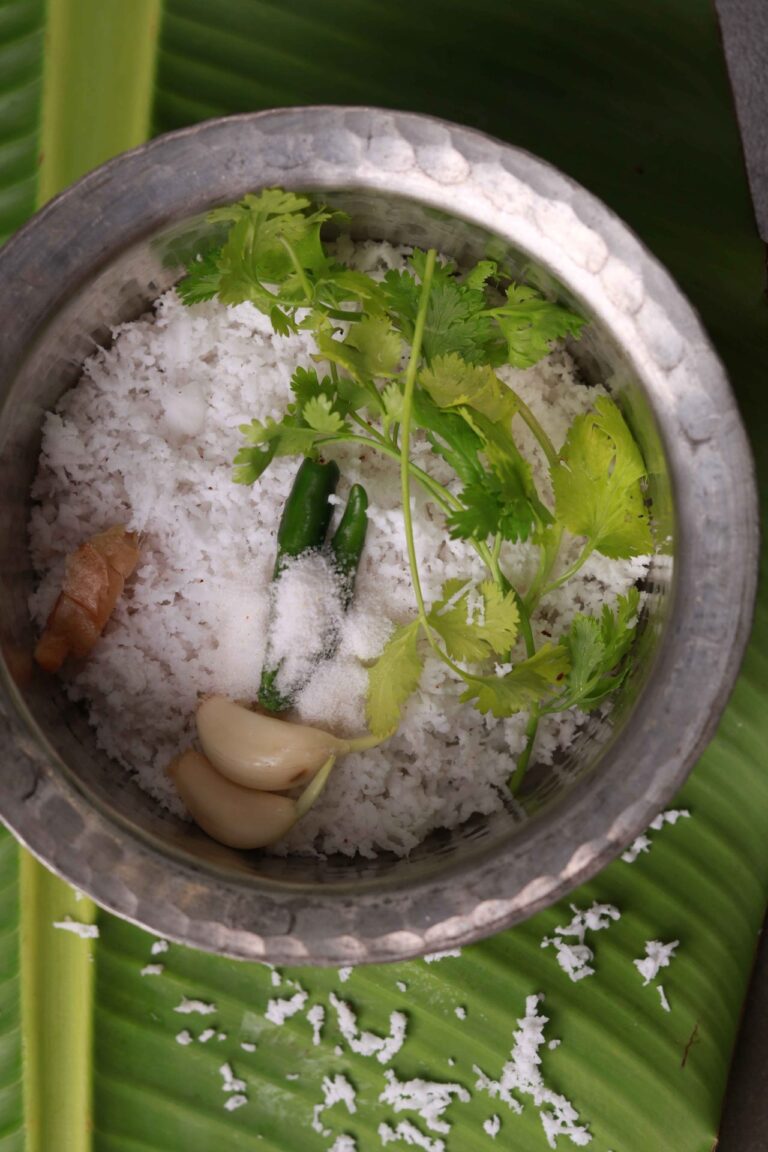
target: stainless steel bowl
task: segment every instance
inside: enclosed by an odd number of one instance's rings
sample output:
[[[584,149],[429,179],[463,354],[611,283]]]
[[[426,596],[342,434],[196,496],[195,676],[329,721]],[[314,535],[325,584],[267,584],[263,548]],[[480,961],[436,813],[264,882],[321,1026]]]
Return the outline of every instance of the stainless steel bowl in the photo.
[[[680,786],[717,723],[735,677],[749,628],[756,576],[756,496],[747,442],[720,363],[693,311],[665,271],[607,208],[563,175],[531,155],[472,131],[426,117],[362,108],[308,108],[262,113],[206,123],[153,141],[91,173],[40,212],[0,253],[0,312],[5,324],[0,351],[0,491],[2,691],[0,725],[4,747],[2,818],[40,860],[115,913],[182,942],[231,955],[280,962],[334,964],[398,959],[469,942],[523,919],[593,875],[641,831]],[[592,318],[589,335],[576,349],[586,377],[609,381],[633,425],[649,464],[655,515],[667,540],[648,579],[652,607],[637,651],[636,668],[609,725],[587,733],[557,770],[537,770],[524,823],[504,812],[429,840],[407,860],[317,862],[233,853],[163,812],[98,750],[82,714],[31,664],[32,632],[26,602],[33,582],[26,541],[30,483],[37,463],[42,415],[77,378],[82,361],[116,324],[134,318],[180,275],[179,255],[205,228],[204,211],[270,184],[316,192],[350,212],[357,235],[435,246],[463,261],[491,252],[530,281],[548,288]]]

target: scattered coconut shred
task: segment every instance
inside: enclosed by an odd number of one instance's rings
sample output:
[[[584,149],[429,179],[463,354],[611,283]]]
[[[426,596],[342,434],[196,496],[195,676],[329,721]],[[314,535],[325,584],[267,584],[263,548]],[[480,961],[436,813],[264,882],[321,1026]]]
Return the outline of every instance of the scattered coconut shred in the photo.
[[[554,945],[558,964],[574,983],[594,974],[595,970],[590,964],[594,959],[593,949],[585,943],[586,931],[596,932],[607,929],[614,922],[620,919],[621,913],[614,905],[593,903],[589,909],[581,910],[572,905],[573,918],[568,925],[555,927],[553,937],[545,937],[541,943],[542,949]]]
[[[157,302],[154,313],[115,330],[113,347],[90,356],[79,382],[46,417],[29,529],[33,564],[41,581],[29,604],[35,622],[42,629],[60,586],[65,556],[92,534],[118,522],[143,535],[140,563],[103,636],[86,665],[69,673],[66,691],[86,705],[99,745],[125,767],[146,791],[177,814],[186,815],[164,768],[195,737],[194,714],[200,695],[213,692],[253,701],[266,654],[287,658],[280,673],[297,686],[296,717],[343,735],[365,732],[366,663],[378,656],[394,626],[416,615],[400,503],[398,464],[350,443],[333,448],[342,473],[338,504],[351,484],[361,481],[369,491],[369,529],[351,610],[342,612],[336,584],[321,554],[305,556],[290,566],[276,589],[271,586],[277,527],[299,460],[278,457],[252,489],[232,483],[232,461],[241,443],[240,424],[280,417],[292,397],[288,383],[297,365],[312,366],[312,337],[306,332],[277,337],[267,318],[248,303],[228,307],[215,300],[186,308],[171,290]],[[455,827],[475,813],[488,814],[504,806],[512,758],[523,749],[526,714],[498,720],[460,702],[460,687],[445,664],[429,656],[398,733],[382,747],[340,759],[319,802],[273,851],[375,855],[383,850],[406,855],[433,829]],[[519,391],[556,445],[562,444],[570,422],[606,391],[580,384],[569,354],[558,350],[531,370],[501,369],[499,375]],[[612,560],[593,554],[576,578],[544,599],[533,625],[537,641],[566,630],[576,612],[597,612],[644,576],[647,559]],[[417,484],[413,486],[414,522],[423,593],[432,602],[448,578],[483,579],[485,570],[467,541],[450,540],[443,521]],[[572,712],[545,718],[539,728],[536,757],[546,764],[571,741],[585,716]],[[368,241],[343,252],[350,264],[373,273],[404,267],[407,250]],[[506,544],[501,561],[526,584],[536,567],[533,546]],[[527,428],[518,433],[544,499],[552,498],[545,460]],[[412,444],[415,461],[444,483],[453,476],[419,433]],[[338,642],[334,658],[317,661],[330,636]]]
[[[540,994],[526,997],[526,1015],[517,1021],[518,1029],[514,1034],[514,1046],[498,1080],[493,1080],[478,1067],[472,1066],[477,1076],[476,1088],[488,1092],[491,1098],[503,1101],[516,1113],[522,1113],[523,1105],[516,1095],[530,1098],[538,1112],[549,1147],[556,1149],[558,1137],[564,1136],[577,1146],[585,1146],[593,1140],[587,1126],[581,1123],[577,1110],[565,1096],[550,1089],[544,1081],[539,1050],[545,1045],[544,1030],[549,1018],[539,1013],[539,1005],[545,998]]]

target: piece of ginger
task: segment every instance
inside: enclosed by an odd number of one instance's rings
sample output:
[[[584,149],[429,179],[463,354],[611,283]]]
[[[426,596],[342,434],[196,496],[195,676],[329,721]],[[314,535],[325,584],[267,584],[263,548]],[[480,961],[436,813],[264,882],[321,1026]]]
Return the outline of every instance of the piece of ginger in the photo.
[[[88,655],[100,636],[124,588],[125,581],[133,571],[139,559],[138,536],[118,524],[90,538],[66,558],[63,588],[50,615],[34,653],[37,663],[48,672],[57,672],[70,654],[81,659]]]

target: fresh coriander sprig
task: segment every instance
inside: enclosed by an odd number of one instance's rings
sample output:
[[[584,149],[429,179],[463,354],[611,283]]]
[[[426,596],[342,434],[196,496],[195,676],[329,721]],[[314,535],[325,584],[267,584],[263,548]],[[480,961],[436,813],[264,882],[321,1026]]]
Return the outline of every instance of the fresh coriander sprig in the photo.
[[[227,304],[248,301],[268,315],[279,336],[302,329],[313,332],[317,361],[329,374],[298,367],[290,383],[294,398],[280,420],[254,421],[242,427],[245,443],[235,459],[235,480],[252,485],[276,456],[316,456],[343,442],[355,443],[391,458],[399,465],[405,534],[418,617],[398,628],[369,672],[368,717],[373,732],[390,732],[421,676],[424,641],[463,683],[462,698],[499,717],[527,711],[526,744],[509,785],[515,791],[526,770],[540,716],[572,707],[595,708],[622,683],[637,616],[638,594],[620,597],[614,612],[605,607],[600,618],[580,614],[560,641],[536,646],[530,619],[540,602],[575,575],[593,553],[624,558],[652,551],[653,542],[644,494],[643,458],[617,406],[605,396],[573,423],[559,451],[524,400],[496,374],[502,364],[528,368],[548,353],[554,340],[578,336],[585,321],[575,313],[508,279],[493,261],[482,261],[464,275],[433,252],[414,251],[406,270],[388,272],[380,282],[329,258],[320,239],[322,224],[341,215],[315,206],[305,197],[273,188],[210,214],[214,223],[229,230],[221,247],[193,264],[178,289],[187,304],[217,297]],[[411,482],[417,482],[444,514],[451,536],[467,540],[488,568],[488,581],[447,582],[438,601],[427,606],[420,583],[411,506]],[[515,430],[518,419],[528,426],[547,460],[555,502],[548,508],[537,492],[530,463],[520,451]],[[509,544],[528,540],[540,550],[536,575],[523,595],[506,572]],[[457,483],[443,484],[411,458],[410,446],[417,429],[452,471]],[[564,543],[575,537],[582,541],[577,558],[558,572]]]
[[[409,467],[410,455],[410,438],[413,397],[430,297],[430,293],[437,255],[435,249],[429,249],[425,262],[418,308],[413,333],[411,352],[405,377],[402,408],[400,422],[400,471],[403,514],[407,549],[412,583],[420,621],[427,637],[441,656],[440,650],[434,643],[423,598],[416,554],[412,517],[410,487],[411,476]]]

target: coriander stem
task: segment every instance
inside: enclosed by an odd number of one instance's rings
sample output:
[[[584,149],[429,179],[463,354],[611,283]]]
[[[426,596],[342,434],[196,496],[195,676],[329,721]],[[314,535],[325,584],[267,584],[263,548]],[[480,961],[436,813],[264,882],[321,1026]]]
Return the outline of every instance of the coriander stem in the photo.
[[[429,297],[436,259],[436,251],[432,248],[427,252],[411,351],[405,378],[401,424],[400,473],[404,523],[410,570],[419,617],[427,635],[431,639],[431,628],[428,621],[419,576],[410,503],[410,436],[413,398],[426,320]]]
[[[530,617],[526,606],[524,602],[517,591],[513,589],[514,594],[520,617],[520,629],[523,639],[526,651],[527,658],[534,656],[536,651],[530,621]]]
[[[550,547],[541,546],[539,565],[535,576],[525,596],[525,602],[529,612],[531,612],[541,596],[541,589],[546,582],[559,554],[563,533],[563,527],[560,523],[551,527],[553,543]]]
[[[506,591],[510,589],[511,585],[501,570],[498,559],[489,547],[486,541],[471,537],[470,542],[474,547],[479,556],[483,559],[489,569],[494,580],[499,586]]]
[[[539,721],[539,709],[535,704],[531,709],[525,732],[525,746],[518,760],[514,771],[508,779],[508,787],[513,796],[519,787],[527,770],[530,759]],[[530,621],[530,612],[529,607],[516,589],[512,589],[519,612],[520,630],[526,650],[526,657],[530,658],[535,655],[536,648]],[[509,582],[501,572],[502,587],[511,588]]]
[[[532,432],[543,452],[551,469],[556,468],[559,464],[559,456],[550,438],[528,405],[517,392],[511,389],[517,408],[517,412]],[[562,535],[562,528],[558,526],[556,530],[557,538],[552,553],[551,563],[547,564],[547,550],[542,549],[541,560],[537,573],[526,595],[524,602],[529,613],[539,598],[541,586],[546,580],[559,550],[560,542]]]
[[[360,427],[376,438],[377,442],[379,440],[379,436],[375,429],[362,417],[356,412],[350,412],[350,418]]]
[[[542,590],[539,598],[542,598],[556,589],[566,582],[581,569],[594,550],[594,542],[588,540],[576,561],[572,564],[555,580],[546,585]]]
[[[318,445],[336,442],[350,442],[357,443],[381,452],[401,464],[401,453],[384,439],[380,437],[370,425],[363,421],[363,425],[373,434],[366,436],[345,433],[339,436],[331,435],[318,438],[316,442]],[[445,512],[450,512],[462,506],[459,500],[441,484],[410,460],[408,466],[411,473],[432,496]]]
[[[390,739],[398,729],[394,727],[383,735],[370,735],[362,737],[353,738],[347,741],[345,751],[351,753],[369,750],[378,746]]]
[[[522,782],[529,764],[538,727],[540,714],[538,706],[534,704],[531,709],[525,731],[525,745],[514,770],[507,781],[510,792],[514,795]],[[525,645],[527,658],[531,658],[535,653],[535,647],[528,609],[521,597],[515,592],[516,600],[520,614],[520,628]]]
[[[347,435],[340,437],[325,437],[317,443],[342,440],[367,444],[398,460],[400,465],[403,513],[409,564],[420,623],[432,648],[441,660],[463,679],[464,675],[459,667],[436,642],[427,615],[418,570],[410,502],[410,475],[415,470],[419,479],[443,506],[448,502],[461,505],[450,493],[410,461],[409,451],[412,402],[426,319],[429,296],[437,252],[432,248],[427,255],[418,311],[405,382],[401,428],[401,451],[391,448],[370,425],[371,436]]]
[[[280,237],[280,241],[286,250],[302,287],[307,301],[311,302],[313,297],[312,290],[303,268],[293,247],[284,237]],[[311,303],[307,305],[311,307]]]
[[[296,806],[296,820],[301,819],[310,809],[323,791],[328,778],[336,760],[336,755],[332,754],[319,770],[313,779],[298,799]]]
[[[539,719],[539,712],[537,706],[532,706],[525,732],[526,743],[514,769],[508,780],[507,785],[511,794],[515,795],[522,782],[529,765],[534,741],[538,727]]]
[[[386,448],[388,450],[391,446],[389,441],[386,436],[373,425],[358,413],[352,413],[350,414],[357,424],[372,438],[376,441],[377,446]],[[399,453],[397,453],[397,458],[399,463]]]
[[[527,425],[539,444],[551,468],[557,467],[559,463],[559,456],[550,438],[530,408],[517,392],[513,392],[516,405],[520,416]]]

